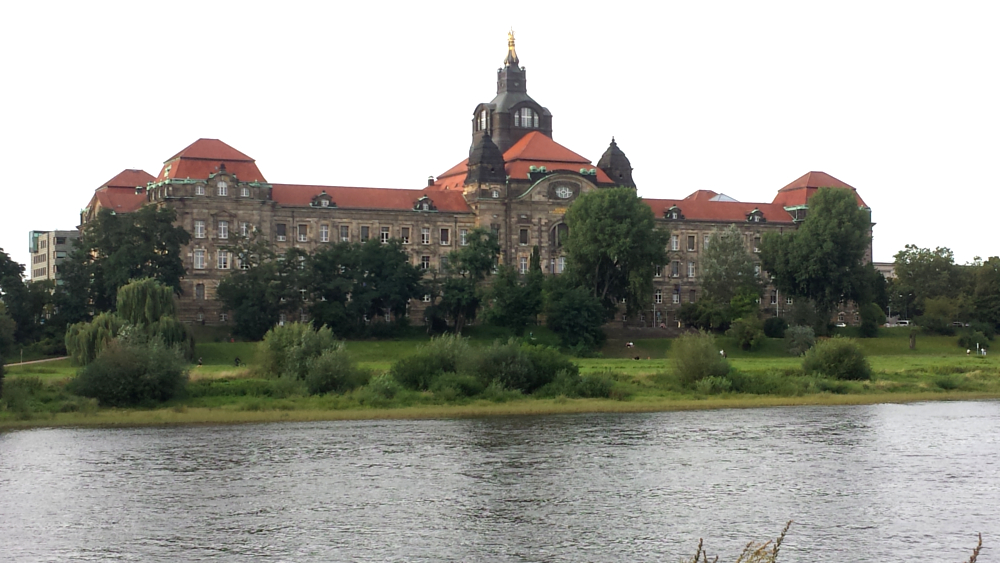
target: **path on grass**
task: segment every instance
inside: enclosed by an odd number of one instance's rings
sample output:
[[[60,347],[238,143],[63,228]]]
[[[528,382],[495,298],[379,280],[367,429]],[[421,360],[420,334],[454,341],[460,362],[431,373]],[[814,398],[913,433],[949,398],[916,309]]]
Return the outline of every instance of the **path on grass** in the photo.
[[[20,366],[48,362],[60,360],[69,359],[69,356],[64,356],[62,357],[50,358],[39,360],[30,361],[17,363],[4,364],[6,368],[6,366]]]

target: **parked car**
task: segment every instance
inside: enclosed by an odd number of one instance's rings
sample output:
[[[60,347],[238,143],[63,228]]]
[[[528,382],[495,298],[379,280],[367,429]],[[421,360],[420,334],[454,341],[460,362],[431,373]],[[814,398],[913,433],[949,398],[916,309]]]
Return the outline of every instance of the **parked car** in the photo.
[[[838,328],[845,328],[847,327],[846,323],[842,322],[838,322],[835,326]]]

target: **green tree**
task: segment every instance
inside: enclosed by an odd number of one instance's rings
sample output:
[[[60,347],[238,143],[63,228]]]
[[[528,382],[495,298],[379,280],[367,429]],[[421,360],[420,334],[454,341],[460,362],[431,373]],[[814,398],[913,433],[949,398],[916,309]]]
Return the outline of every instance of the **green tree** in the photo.
[[[836,305],[843,301],[854,299],[869,287],[869,277],[862,261],[870,244],[870,210],[859,207],[853,190],[838,188],[821,188],[809,200],[809,216],[798,230],[784,234],[766,233],[761,244],[761,260],[763,268],[769,272],[776,287],[788,295],[812,300],[817,309],[821,323],[827,323]]]
[[[488,307],[485,312],[487,322],[499,326],[509,328],[515,335],[520,336],[528,325],[533,324],[542,307],[543,277],[540,264],[539,248],[535,246],[532,252],[529,270],[522,278],[514,267],[505,265],[500,267],[487,292]]]
[[[360,317],[374,318],[382,316],[387,323],[390,319],[390,315],[398,320],[405,315],[408,302],[422,294],[420,270],[409,262],[409,257],[398,240],[392,240],[387,243],[372,239],[358,247],[359,267],[354,271],[355,277],[351,297],[351,306],[357,309]]]
[[[612,318],[618,303],[624,299],[630,313],[645,303],[652,292],[652,279],[656,265],[667,262],[666,245],[670,235],[666,231],[657,229],[653,212],[631,188],[599,189],[582,195],[571,206],[564,217],[569,232],[564,245],[568,260],[569,273],[576,279],[578,284],[599,300],[605,308],[607,318]]]
[[[716,231],[711,235],[708,248],[703,253],[700,264],[701,272],[701,283],[704,298],[719,304],[728,304],[737,296],[752,296],[755,302],[761,296],[762,288],[760,277],[756,271],[756,264],[744,241],[744,236],[735,225],[731,225],[721,231]]]
[[[576,349],[582,352],[598,348],[605,341],[605,335],[602,329],[606,316],[606,312],[601,302],[586,288],[575,285],[573,280],[567,275],[549,276],[546,282],[545,307],[547,326],[558,335],[563,346]]]
[[[438,308],[447,316],[452,319],[455,333],[460,334],[466,323],[475,319],[482,300],[481,286],[496,264],[500,251],[497,235],[480,227],[470,232],[467,237],[467,245],[449,253],[447,267],[443,268],[445,278],[440,282],[441,292]]]
[[[976,318],[980,321],[988,324],[995,328],[1000,327],[1000,257],[994,256],[982,263],[976,270],[973,300]]]
[[[859,328],[859,332],[862,337],[867,338],[877,337],[878,332],[878,328],[885,323],[886,318],[885,314],[877,304],[873,303],[869,303],[860,307],[860,311],[861,323]]]
[[[36,316],[33,310],[30,291],[23,278],[24,266],[12,260],[7,253],[0,249],[0,300],[6,307],[7,313],[16,324],[14,337],[17,342],[24,344],[31,342],[36,337]]]
[[[0,356],[10,356],[13,352],[16,339],[16,323],[7,312],[5,304],[0,301]]]
[[[134,279],[152,278],[180,293],[181,289],[180,280],[185,273],[180,250],[190,241],[190,236],[181,226],[175,226],[176,212],[173,208],[147,205],[132,213],[117,214],[107,209],[101,211],[94,220],[86,224],[80,238],[75,244],[78,250],[70,254],[70,261],[80,261],[75,265],[69,265],[70,271],[75,267],[81,267],[89,278],[88,297],[95,311],[114,311],[118,289]]]

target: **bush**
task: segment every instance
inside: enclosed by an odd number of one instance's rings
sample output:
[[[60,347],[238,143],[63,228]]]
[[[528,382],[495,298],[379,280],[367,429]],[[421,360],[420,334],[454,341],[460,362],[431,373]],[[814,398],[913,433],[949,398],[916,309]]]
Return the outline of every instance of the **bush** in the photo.
[[[708,394],[716,394],[728,392],[732,389],[732,382],[729,378],[722,376],[708,376],[696,382],[695,388],[699,393]]]
[[[770,317],[764,321],[763,329],[766,337],[771,338],[784,338],[788,325],[787,321],[780,317]]]
[[[589,374],[579,378],[579,382],[577,388],[577,395],[586,398],[606,398],[611,397],[614,386],[614,381],[608,375],[602,374]]]
[[[322,351],[320,355],[310,359],[307,364],[305,380],[306,388],[310,394],[323,394],[333,392],[342,393],[364,385],[366,381],[363,373],[354,365],[342,343],[338,343],[333,347]]]
[[[421,347],[413,354],[396,361],[391,367],[390,372],[397,382],[409,389],[418,390],[426,390],[430,388],[435,378],[442,374],[456,372],[460,361],[467,361],[473,353],[466,339],[456,335],[446,335],[434,338],[427,344]]]
[[[861,337],[868,338],[876,337],[878,333],[878,328],[886,322],[886,315],[876,303],[870,303],[865,305],[861,306],[860,311],[861,325],[860,323],[859,333]]]
[[[987,336],[981,332],[974,330],[968,329],[959,336],[958,345],[963,348],[974,351],[983,348],[989,348],[989,340]]]
[[[732,391],[742,393],[760,395],[789,396],[799,395],[806,391],[805,386],[801,381],[802,378],[797,378],[774,371],[760,372],[738,372],[734,369],[728,376],[732,383]]]
[[[735,338],[741,349],[747,351],[758,349],[763,342],[765,335],[762,322],[756,315],[739,319],[733,322],[726,334]]]
[[[785,333],[785,338],[786,348],[789,354],[793,356],[801,356],[814,346],[815,341],[815,337],[813,328],[808,326],[792,326],[787,329]]]
[[[860,347],[853,339],[835,337],[820,342],[805,354],[802,365],[804,373],[815,374],[841,380],[869,380],[871,376],[871,368]]]
[[[84,367],[70,383],[70,390],[79,395],[96,399],[104,406],[119,407],[146,405],[169,400],[181,392],[187,379],[186,363],[177,350],[167,346],[158,338],[142,344],[113,341],[90,363]]]
[[[920,327],[930,334],[935,334],[945,336],[951,336],[956,334],[949,318],[935,315],[922,315],[914,318],[914,322]]]
[[[257,345],[258,361],[258,369],[263,376],[268,377],[286,376],[301,380],[306,378],[309,368],[309,362],[320,355],[326,350],[336,348],[340,345],[329,328],[323,327],[317,330],[307,323],[287,323],[282,326],[277,326],[268,331],[261,342]]]
[[[691,385],[706,377],[716,376],[721,377],[726,375],[729,371],[729,364],[721,355],[714,338],[711,334],[704,332],[684,334],[673,343],[671,348],[676,376],[684,385]]]
[[[453,373],[444,373],[435,378],[429,389],[436,394],[449,399],[460,397],[471,397],[484,392],[485,386],[482,380],[472,375]]]
[[[558,373],[563,372],[578,374],[578,367],[571,361],[553,348],[524,344],[514,339],[502,344],[497,342],[479,353],[467,371],[471,371],[488,383],[497,383],[506,389],[518,391],[524,393],[530,393],[553,381]]]
[[[393,399],[400,391],[399,383],[389,374],[381,374],[371,379],[368,384],[364,389],[369,397],[385,401]]]

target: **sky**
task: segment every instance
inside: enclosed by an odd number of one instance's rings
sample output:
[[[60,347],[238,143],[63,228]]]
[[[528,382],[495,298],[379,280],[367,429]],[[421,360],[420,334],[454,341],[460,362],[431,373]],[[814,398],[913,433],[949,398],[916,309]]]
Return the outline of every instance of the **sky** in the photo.
[[[596,162],[613,136],[632,162],[640,196],[679,199],[701,188],[724,193],[740,201],[771,202],[777,190],[809,171],[823,171],[855,187],[873,212],[875,261],[888,261],[907,244],[952,248],[958,264],[1000,253],[997,223],[1000,175],[991,173],[1000,148],[1000,79],[997,71],[999,3],[980,2],[587,2],[229,2],[7,2],[0,4],[0,194],[0,247],[26,265],[29,230],[74,229],[94,190],[125,168],[141,168],[155,176],[165,160],[199,138],[218,138],[256,159],[262,174],[271,182],[418,189],[468,155],[474,106],[493,98],[509,29],[513,28],[530,95],[553,113],[554,140]]]

